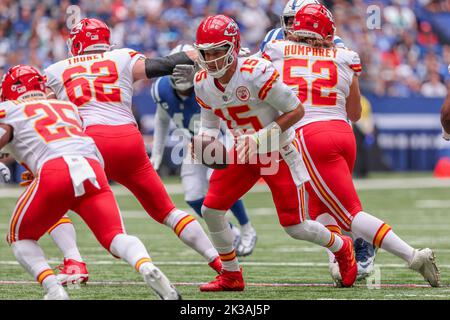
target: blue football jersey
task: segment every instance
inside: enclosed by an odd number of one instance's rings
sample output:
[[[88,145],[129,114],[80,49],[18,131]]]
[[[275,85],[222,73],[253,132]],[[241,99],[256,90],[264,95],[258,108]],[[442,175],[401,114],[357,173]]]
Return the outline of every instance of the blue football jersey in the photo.
[[[270,30],[266,35],[263,41],[261,42],[260,47],[260,52],[263,52],[265,48],[266,44],[274,40],[280,40],[284,39],[284,33],[282,28],[276,28],[271,30]],[[335,35],[333,40],[336,46],[339,47],[345,47],[345,45],[341,38]]]
[[[161,106],[162,109],[166,111],[177,127],[187,129],[192,134],[196,133],[195,123],[199,127],[200,115],[200,111],[201,109],[196,100],[194,91],[188,98],[181,98],[176,91],[171,85],[169,76],[164,76],[166,77],[159,78],[153,85],[151,89],[151,95],[157,106]]]

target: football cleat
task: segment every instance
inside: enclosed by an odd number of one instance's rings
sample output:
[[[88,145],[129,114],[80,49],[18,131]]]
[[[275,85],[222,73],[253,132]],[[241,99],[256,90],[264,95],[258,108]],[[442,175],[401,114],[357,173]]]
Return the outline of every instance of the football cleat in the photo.
[[[53,287],[49,289],[49,291],[45,294],[44,299],[45,300],[70,300],[70,299],[67,293],[64,288],[60,285],[56,285],[58,286],[53,286]]]
[[[242,274],[242,267],[239,271],[231,271],[223,270],[220,274],[216,276],[215,280],[208,283],[200,286],[200,291],[205,292],[229,291],[244,291],[245,285]]]
[[[329,271],[333,281],[336,285],[336,286],[340,287],[342,282],[342,278],[339,269],[339,265],[335,258],[335,260],[332,263],[330,260],[329,265]]]
[[[351,238],[347,236],[341,236],[344,243],[342,248],[337,252],[335,254],[335,258],[339,265],[339,269],[341,277],[341,281],[340,283],[342,287],[351,287],[356,280],[357,272],[357,265],[354,252],[353,243]]]
[[[247,227],[242,228],[241,233],[240,240],[238,243],[236,248],[236,252],[237,256],[246,256],[250,255],[253,251],[256,245],[257,240],[257,236],[256,231],[253,227],[253,226],[250,225]]]
[[[219,274],[221,273],[222,269],[222,263],[220,257],[218,256],[211,262],[207,264],[215,271]]]
[[[409,266],[412,269],[419,272],[429,284],[433,287],[440,287],[440,272],[438,267],[437,267],[435,255],[433,251],[428,248],[417,250],[415,248],[413,258]]]
[[[181,300],[181,296],[165,275],[157,267],[150,263],[149,263],[142,267],[141,274],[142,272],[143,277],[147,284],[157,295],[161,300]]]
[[[55,269],[61,270],[57,276],[58,281],[64,286],[68,284],[84,284],[88,281],[89,275],[86,266],[85,262],[79,262],[75,260],[71,259],[64,259],[64,263]]]
[[[239,228],[234,225],[230,223],[230,227],[234,237],[233,243],[233,247],[236,248],[240,241],[241,236],[241,232],[240,232]]]
[[[357,276],[357,280],[362,280],[371,275],[374,271],[374,266],[376,253],[378,248],[367,242],[361,238],[359,238],[354,241],[354,246],[358,272]]]

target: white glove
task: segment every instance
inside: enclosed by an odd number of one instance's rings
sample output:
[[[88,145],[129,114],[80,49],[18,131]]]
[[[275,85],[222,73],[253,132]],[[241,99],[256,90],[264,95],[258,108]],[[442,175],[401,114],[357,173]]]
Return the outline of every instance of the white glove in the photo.
[[[191,65],[176,65],[173,71],[172,76],[177,89],[184,91],[189,89],[193,86],[194,78],[196,71],[196,70],[195,66]]]
[[[442,128],[442,136],[444,140],[449,141],[450,141],[450,134],[446,132],[444,128]]]
[[[250,55],[251,53],[250,49],[246,47],[241,47],[239,52],[238,55],[240,57],[245,57]]]
[[[2,163],[0,163],[0,183],[7,183],[10,181],[11,175],[9,168],[4,164]]]
[[[160,167],[162,160],[162,156],[160,155],[153,155],[153,153],[150,159],[152,165],[155,171],[157,171]]]

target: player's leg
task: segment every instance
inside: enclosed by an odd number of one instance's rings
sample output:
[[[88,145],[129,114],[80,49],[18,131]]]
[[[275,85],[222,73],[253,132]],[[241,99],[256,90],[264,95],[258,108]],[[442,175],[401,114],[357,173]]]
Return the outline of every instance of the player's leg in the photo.
[[[230,210],[238,221],[240,225],[240,231],[237,227],[230,223],[230,227],[235,235],[234,246],[236,248],[236,252],[238,256],[246,256],[250,255],[253,251],[256,245],[257,237],[256,231],[253,226],[247,214],[243,201],[239,199],[231,206]],[[208,168],[207,175],[207,179],[209,182],[210,177],[214,170]]]
[[[33,181],[19,199],[10,222],[10,226],[8,238],[16,258],[23,267],[45,288],[46,294],[45,299],[68,299],[68,295],[58,281],[53,271],[47,262],[44,254],[37,242],[42,235],[63,216],[70,206],[70,204],[73,200],[72,184],[65,164],[62,159],[57,159],[48,162],[44,165],[38,178]]]
[[[83,284],[87,282],[89,277],[87,267],[82,258],[76,242],[76,232],[72,222],[68,215],[66,214],[53,226],[47,231],[54,242],[61,251],[63,253],[64,259],[63,263],[56,268],[60,270],[57,276],[58,279],[62,285],[67,285],[68,282],[73,283],[78,283]]]
[[[181,179],[184,192],[185,201],[189,204],[200,217],[202,217],[201,209],[209,184],[209,177],[212,170],[201,164],[197,163],[193,163],[191,159],[186,157],[183,162],[181,168]],[[235,248],[240,240],[240,230],[230,222],[229,223],[235,237],[234,242]]]
[[[306,208],[305,190],[303,186],[298,188],[293,179],[289,168],[285,161],[280,161],[279,165],[276,173],[262,176],[270,188],[277,211],[280,224],[283,226],[285,231],[294,239],[303,240],[314,243],[320,246],[327,248],[334,253],[339,264],[342,276],[342,286],[350,286],[355,282],[357,270],[353,254],[353,246],[350,238],[337,235],[329,230],[319,222],[311,220],[306,220],[305,208]]]
[[[208,227],[212,242],[219,253],[223,268],[222,273],[213,281],[200,287],[200,291],[239,291],[243,290],[245,286],[233,243],[233,234],[229,225],[225,217],[227,210],[250,189],[256,183],[260,176],[259,172],[259,168],[254,165],[248,165],[231,163],[224,170],[215,170],[211,176],[209,189],[204,202],[202,209],[203,216]]]
[[[344,121],[335,121],[326,125],[328,129],[309,127],[300,136],[304,159],[312,179],[311,184],[315,192],[328,208],[330,213],[344,230],[351,231],[356,237],[360,237],[376,246],[382,248],[406,261],[411,268],[420,272],[432,286],[437,286],[439,282],[439,273],[435,263],[434,253],[429,249],[419,251],[414,249],[395,234],[385,222],[363,211],[352,180],[351,170],[355,157],[355,144],[353,132],[350,127]]]
[[[97,239],[103,247],[115,256],[122,259],[131,265],[138,272],[142,275],[147,283],[156,293],[162,299],[179,299],[179,295],[168,279],[152,262],[147,250],[141,241],[136,237],[126,234],[124,228],[119,209],[113,194],[109,186],[105,175],[99,163],[93,160],[88,160],[96,175],[100,190],[87,181],[84,185],[86,192],[82,197],[77,198],[72,209],[78,213],[92,231]]]
[[[160,178],[152,166],[145,149],[141,134],[134,126],[118,126],[121,128],[115,128],[99,126],[88,127],[86,132],[93,138],[103,157],[105,164],[105,170],[107,177],[123,185],[132,192],[150,216],[157,221],[171,228],[181,241],[202,255],[213,269],[217,270],[221,266],[217,265],[218,255],[206,234],[199,223],[186,212],[176,209],[165,189]]]

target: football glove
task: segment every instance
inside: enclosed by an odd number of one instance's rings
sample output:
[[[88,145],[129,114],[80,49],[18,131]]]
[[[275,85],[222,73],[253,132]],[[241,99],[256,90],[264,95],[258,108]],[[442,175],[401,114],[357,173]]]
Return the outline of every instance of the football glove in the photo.
[[[31,184],[35,177],[34,176],[32,172],[28,171],[24,171],[21,176],[21,177],[23,181],[19,183],[20,186],[25,187]]]
[[[195,66],[191,65],[176,65],[176,66],[173,71],[172,77],[174,82],[177,87],[178,88],[183,91],[189,89],[193,86],[194,78],[196,71],[196,70]]]
[[[7,183],[10,181],[11,175],[9,168],[4,164],[2,163],[0,163],[0,183]]]

